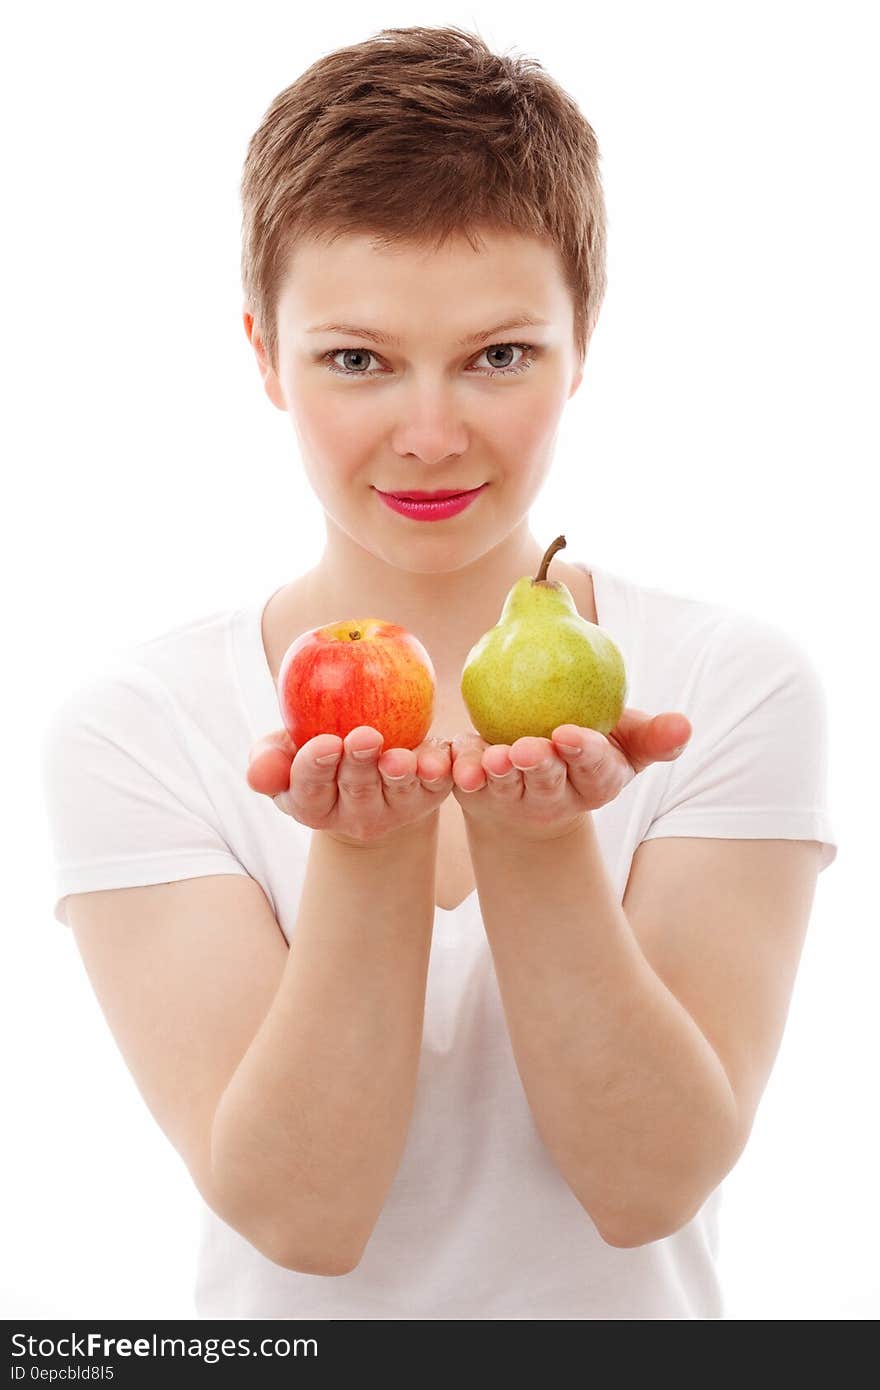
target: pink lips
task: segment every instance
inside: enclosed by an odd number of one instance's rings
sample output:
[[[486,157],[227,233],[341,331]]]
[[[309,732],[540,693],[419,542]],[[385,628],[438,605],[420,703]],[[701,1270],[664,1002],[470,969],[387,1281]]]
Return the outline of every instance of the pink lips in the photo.
[[[486,487],[487,483],[479,487],[463,493],[412,494],[405,497],[376,490],[381,499],[391,510],[414,519],[425,520],[438,520],[455,515],[467,508]]]
[[[444,490],[426,491],[411,490],[402,493],[394,492],[385,494],[403,500],[426,501],[440,501],[451,497],[463,495],[469,491],[473,491],[477,489],[442,489]]]

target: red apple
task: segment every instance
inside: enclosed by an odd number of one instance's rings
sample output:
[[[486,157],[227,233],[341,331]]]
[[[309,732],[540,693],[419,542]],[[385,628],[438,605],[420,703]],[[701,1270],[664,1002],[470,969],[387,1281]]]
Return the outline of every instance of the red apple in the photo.
[[[400,625],[370,617],[341,621],[303,632],[290,644],[280,664],[276,690],[284,725],[297,748],[320,733],[333,733],[344,739],[353,728],[367,724],[382,733],[385,747],[417,748],[432,726],[436,675],[428,651],[414,635]]]

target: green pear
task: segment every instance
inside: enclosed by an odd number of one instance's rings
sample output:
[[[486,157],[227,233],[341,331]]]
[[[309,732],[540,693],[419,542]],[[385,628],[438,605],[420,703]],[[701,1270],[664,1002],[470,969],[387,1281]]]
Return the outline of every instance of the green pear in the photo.
[[[522,576],[509,591],[497,624],[485,633],[470,650],[462,669],[460,691],[476,732],[489,743],[511,745],[522,736],[550,737],[559,724],[572,723],[608,734],[620,720],[627,694],[627,679],[622,655],[607,631],[580,616],[569,589],[563,582],[546,579],[548,565],[556,551],[566,545],[565,536],[558,536],[546,551],[536,577]]]

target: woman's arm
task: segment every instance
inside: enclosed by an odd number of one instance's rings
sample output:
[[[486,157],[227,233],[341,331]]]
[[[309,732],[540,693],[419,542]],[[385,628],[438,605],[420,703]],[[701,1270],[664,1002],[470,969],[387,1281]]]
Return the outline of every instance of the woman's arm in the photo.
[[[510,746],[489,746],[474,732],[453,739],[455,796],[465,816],[480,901],[518,1066],[536,1122],[568,1184],[609,1244],[634,1247],[672,1234],[693,1217],[742,1153],[779,1045],[812,903],[821,852],[816,840],[659,836],[637,847],[622,905],[605,868],[592,817],[650,764],[679,756],[686,717],[672,711],[655,716],[629,707],[608,737],[574,725],[558,726],[551,740],[526,735]]]
[[[239,1217],[241,1228],[263,1233],[262,1247],[278,1252],[277,1262],[299,1271],[343,1275],[356,1265],[374,1227],[400,1161],[412,1112],[422,1037],[426,984],[434,915],[438,815],[437,811],[379,843],[346,844],[321,831],[314,831],[296,927],[280,986],[262,1023],[221,1098],[214,1119],[212,1141],[214,1175],[227,1210]]]
[[[673,1233],[720,1182],[739,1153],[736,1100],[721,1062],[694,1020],[646,961],[608,877],[590,814],[572,830],[555,838],[523,841],[468,820],[467,831],[484,924],[491,948],[516,1061],[537,1127],[567,1182],[608,1244],[632,1247]]]

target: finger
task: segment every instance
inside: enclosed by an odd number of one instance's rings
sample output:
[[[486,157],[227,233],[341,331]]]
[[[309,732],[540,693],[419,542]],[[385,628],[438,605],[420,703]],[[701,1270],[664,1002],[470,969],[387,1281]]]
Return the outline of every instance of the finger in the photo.
[[[417,755],[411,750],[400,748],[394,748],[381,754],[377,764],[387,805],[392,805],[403,797],[409,797],[414,790],[422,788],[418,776]]]
[[[551,740],[528,736],[517,740],[510,750],[510,762],[522,773],[527,793],[543,795],[556,795],[565,783],[567,775],[565,762],[556,754]]]
[[[487,784],[488,780],[482,769],[479,760],[473,757],[463,757],[456,760],[453,766],[453,783],[460,791],[469,794],[482,790]]]
[[[680,712],[665,712],[652,719],[652,736],[656,750],[655,757],[661,760],[670,760],[679,756],[686,748],[691,739],[693,730],[688,718]]]
[[[298,749],[285,728],[268,734],[259,739],[250,749],[246,780],[252,790],[271,796],[287,789],[289,785],[291,765]]]
[[[338,736],[321,734],[307,741],[297,752],[290,767],[288,787],[272,798],[290,815],[298,810],[305,813],[311,818],[315,815],[327,815],[332,809],[338,796],[337,783],[337,771],[343,751],[342,741]]]
[[[433,777],[444,772],[444,757],[443,742],[435,738],[428,738],[414,750],[399,747],[385,750],[381,755],[378,765],[380,773],[387,780],[396,780],[402,776],[422,776],[422,766],[429,769],[427,775]]]
[[[575,791],[591,809],[597,809],[615,798],[637,775],[637,771],[624,750],[611,735],[606,736],[590,728],[568,725],[553,731],[555,740],[560,734],[565,742],[556,742],[556,751],[567,768],[567,775]]]
[[[464,754],[455,759],[452,771],[453,782],[462,791],[468,793],[479,791],[487,785],[488,779],[482,768],[480,757],[475,754]]]
[[[416,751],[418,775],[423,784],[430,789],[437,790],[441,784],[451,783],[452,762],[451,745],[450,740],[430,735]]]
[[[561,725],[552,732],[560,756],[566,756],[565,744],[574,744],[583,751],[596,753],[597,758],[605,743],[617,749],[630,764],[634,773],[640,772],[654,762],[671,760],[684,751],[692,735],[692,727],[688,718],[679,712],[666,712],[653,716],[644,711],[627,707],[616,725],[606,737],[594,730],[573,725]]]
[[[384,781],[395,782],[404,779],[414,778],[417,771],[417,764],[415,756],[411,750],[396,748],[382,753],[377,763],[378,769]]]
[[[342,759],[339,763],[336,780],[343,805],[351,812],[362,808],[372,800],[378,804],[382,799],[382,780],[378,773],[378,763],[383,748],[384,736],[372,726],[358,726],[345,737]]]
[[[688,718],[682,713],[671,711],[652,716],[644,711],[626,708],[618,723],[608,736],[609,740],[617,745],[629,760],[636,772],[640,772],[653,762],[670,760],[684,750],[692,734],[692,727]]]
[[[478,791],[487,785],[487,777],[482,766],[483,753],[489,745],[473,730],[455,736],[451,742],[452,774],[454,784],[461,790],[468,793]]]
[[[509,745],[490,745],[483,754],[481,762],[490,787],[502,795],[520,795],[522,790],[522,778],[520,772],[511,762]]]
[[[552,739],[554,750],[567,766],[577,771],[596,766],[604,758],[610,746],[610,738],[591,728],[569,724],[559,726],[554,730]],[[615,745],[619,753],[619,746]]]

